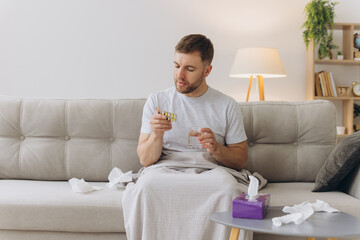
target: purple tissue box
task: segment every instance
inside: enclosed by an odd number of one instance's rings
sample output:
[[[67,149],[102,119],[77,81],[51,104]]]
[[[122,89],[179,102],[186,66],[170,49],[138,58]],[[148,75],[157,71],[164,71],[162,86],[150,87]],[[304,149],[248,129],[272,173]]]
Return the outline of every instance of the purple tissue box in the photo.
[[[259,219],[263,219],[267,213],[270,201],[270,194],[263,194],[259,193],[257,199],[254,201],[249,201],[248,198],[249,198],[247,193],[243,192],[240,196],[236,197],[233,201],[233,207],[232,214],[233,218],[238,218]]]

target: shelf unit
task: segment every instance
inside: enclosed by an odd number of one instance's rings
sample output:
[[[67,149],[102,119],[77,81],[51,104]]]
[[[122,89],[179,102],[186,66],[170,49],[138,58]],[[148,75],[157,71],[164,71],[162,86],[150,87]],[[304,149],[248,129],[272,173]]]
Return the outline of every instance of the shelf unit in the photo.
[[[330,65],[338,65],[344,67],[344,71],[346,68],[346,66],[354,65],[360,67],[360,61],[353,61],[353,53],[354,49],[353,44],[353,36],[355,30],[360,30],[360,23],[334,23],[334,30],[342,30],[342,49],[344,60],[323,60],[315,59],[315,45],[311,41],[306,52],[306,100],[323,99],[335,101],[342,101],[342,120],[343,124],[346,128],[346,133],[349,134],[353,133],[353,112],[354,100],[360,100],[360,97],[321,97],[315,96],[315,84],[314,80],[315,70],[315,64]],[[347,85],[351,88],[352,81]]]

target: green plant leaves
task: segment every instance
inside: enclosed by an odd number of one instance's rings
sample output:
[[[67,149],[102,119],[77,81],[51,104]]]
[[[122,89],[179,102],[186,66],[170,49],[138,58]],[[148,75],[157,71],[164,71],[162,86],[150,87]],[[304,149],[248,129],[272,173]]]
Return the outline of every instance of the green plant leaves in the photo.
[[[334,6],[339,3],[335,2],[335,3],[328,0],[311,0],[305,7],[304,11],[306,19],[302,26],[305,30],[303,32],[303,39],[307,48],[310,41],[314,41],[315,46],[319,44],[319,57],[328,55],[328,52],[332,49],[339,47],[332,43],[333,35],[332,29],[333,29],[335,14],[334,10]],[[327,28],[329,28],[329,32]]]

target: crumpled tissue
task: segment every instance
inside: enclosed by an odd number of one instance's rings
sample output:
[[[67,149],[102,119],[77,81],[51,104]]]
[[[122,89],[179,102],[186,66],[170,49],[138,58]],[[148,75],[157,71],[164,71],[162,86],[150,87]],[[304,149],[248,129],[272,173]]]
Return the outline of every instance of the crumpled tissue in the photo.
[[[287,206],[285,206],[282,211],[289,214],[279,217],[272,218],[272,221],[273,225],[277,226],[281,226],[283,224],[287,224],[293,222],[296,224],[300,224],[310,217],[314,212],[324,211],[328,213],[338,212],[340,211],[334,208],[333,208],[327,203],[323,201],[319,200],[318,200],[314,203],[310,203],[306,201],[298,205],[295,205],[291,207]]]
[[[108,177],[109,183],[105,184],[108,188],[116,190],[118,183],[121,187],[125,188],[126,184],[133,181],[133,175],[132,171],[129,171],[125,173],[122,172],[119,168],[115,167],[116,168],[113,168]]]
[[[133,175],[132,171],[129,171],[125,173],[122,172],[119,168],[115,167],[116,168],[113,168],[108,177],[109,183],[106,184],[106,187],[115,190],[117,189],[119,185],[124,188],[126,184],[133,181]],[[85,193],[97,190],[101,190],[104,189],[104,188],[91,185],[82,179],[73,178],[69,180],[73,192],[81,193]]]
[[[104,189],[101,187],[93,186],[86,182],[82,179],[73,178],[69,180],[69,182],[71,185],[72,191],[74,192],[81,193],[85,193],[97,190],[99,190]]]

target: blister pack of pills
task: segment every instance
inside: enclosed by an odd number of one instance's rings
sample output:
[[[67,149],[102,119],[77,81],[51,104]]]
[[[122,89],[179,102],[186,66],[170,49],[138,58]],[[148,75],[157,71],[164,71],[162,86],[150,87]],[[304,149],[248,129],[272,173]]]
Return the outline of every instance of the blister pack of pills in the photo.
[[[155,111],[160,114],[165,116],[166,118],[166,120],[174,122],[176,122],[177,114],[168,112],[166,111],[160,111],[160,109],[159,108],[155,108]]]

